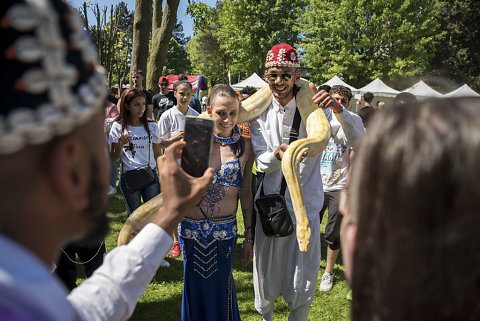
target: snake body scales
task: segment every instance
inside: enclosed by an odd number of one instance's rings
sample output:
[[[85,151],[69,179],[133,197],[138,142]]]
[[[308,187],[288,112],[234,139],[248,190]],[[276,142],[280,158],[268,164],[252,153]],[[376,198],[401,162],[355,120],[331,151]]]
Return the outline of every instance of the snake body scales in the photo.
[[[330,127],[323,110],[319,109],[312,101],[313,93],[310,89],[308,80],[300,79],[297,83],[300,89],[296,97],[296,102],[300,112],[302,120],[306,125],[307,138],[297,140],[290,144],[283,156],[282,163],[282,170],[290,193],[296,220],[296,234],[300,251],[307,252],[311,233],[304,204],[304,198],[300,178],[299,165],[305,152],[309,157],[318,155],[324,151],[330,136]],[[117,245],[127,244],[135,234],[149,222],[150,218],[162,205],[162,198],[160,194],[136,209],[129,217],[120,232]],[[266,85],[243,102],[238,120],[239,123],[253,120],[262,114],[271,105],[272,95],[270,87]],[[208,117],[205,112],[201,117]]]

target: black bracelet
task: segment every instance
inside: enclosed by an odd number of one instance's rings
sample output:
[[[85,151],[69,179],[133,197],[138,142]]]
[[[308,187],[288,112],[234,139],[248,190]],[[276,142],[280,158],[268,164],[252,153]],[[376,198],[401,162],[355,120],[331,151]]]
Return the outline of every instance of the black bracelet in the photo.
[[[250,228],[251,230],[252,226],[247,226],[249,227],[245,227],[244,232],[245,230],[245,234]]]
[[[254,242],[253,239],[245,239],[243,242],[243,244],[248,243],[246,242],[252,243],[252,246]]]

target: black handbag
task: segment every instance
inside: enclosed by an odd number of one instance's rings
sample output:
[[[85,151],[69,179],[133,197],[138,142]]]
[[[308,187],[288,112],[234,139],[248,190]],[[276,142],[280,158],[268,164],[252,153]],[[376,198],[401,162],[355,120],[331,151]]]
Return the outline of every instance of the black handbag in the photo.
[[[294,229],[293,223],[289,214],[284,196],[286,189],[286,181],[282,174],[282,181],[280,194],[264,195],[263,188],[263,181],[261,185],[260,197],[255,200],[255,204],[258,212],[263,232],[266,236],[273,237],[282,237],[287,236],[293,233]],[[298,108],[296,108],[294,119],[290,133],[289,145],[298,138],[300,122],[301,120],[300,114]]]
[[[150,136],[149,139],[149,152],[148,161],[147,165],[140,167],[136,169],[124,172],[122,176],[125,182],[128,191],[132,193],[143,189],[155,183],[157,180],[153,170],[150,166]]]

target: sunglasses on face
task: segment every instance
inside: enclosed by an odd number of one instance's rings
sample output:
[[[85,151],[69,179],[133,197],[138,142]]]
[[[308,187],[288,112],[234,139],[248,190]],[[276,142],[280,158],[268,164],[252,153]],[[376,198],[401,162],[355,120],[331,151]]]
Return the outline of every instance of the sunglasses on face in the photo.
[[[278,77],[280,76],[283,81],[287,82],[291,80],[292,78],[292,74],[290,73],[282,73],[280,74],[273,72],[269,73],[268,73],[267,77],[270,82],[275,82]]]
[[[166,83],[160,83],[160,86],[168,86],[168,84]]]

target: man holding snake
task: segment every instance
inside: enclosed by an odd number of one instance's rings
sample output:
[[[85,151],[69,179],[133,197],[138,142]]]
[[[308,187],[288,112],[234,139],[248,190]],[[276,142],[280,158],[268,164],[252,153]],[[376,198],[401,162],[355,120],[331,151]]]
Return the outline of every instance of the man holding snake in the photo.
[[[300,165],[300,173],[308,220],[311,230],[310,244],[306,253],[300,252],[295,232],[285,237],[269,237],[265,235],[260,224],[256,224],[254,251],[254,273],[255,307],[263,316],[263,320],[273,320],[274,300],[282,294],[290,311],[289,320],[307,320],[310,307],[314,297],[320,264],[320,222],[318,214],[323,204],[323,191],[320,170],[320,156],[304,158]],[[273,97],[271,105],[257,118],[251,122],[251,138],[258,168],[265,172],[263,190],[265,195],[279,194],[282,179],[281,160],[288,147],[289,135],[292,125],[297,104],[295,99],[303,93],[295,84],[300,80],[299,61],[295,49],[287,44],[274,45],[267,55],[266,62],[265,79],[268,83]],[[336,139],[353,142],[364,132],[363,127],[356,126],[358,116],[350,112],[324,91],[318,92],[312,83],[309,88],[314,92],[313,101],[325,110],[331,126],[331,135]],[[288,210],[294,223],[295,219],[290,194],[287,189],[285,196]],[[298,139],[307,137],[305,125],[302,120],[299,130]],[[263,187],[260,187],[256,197],[258,198]],[[335,117],[336,123],[330,122]]]

